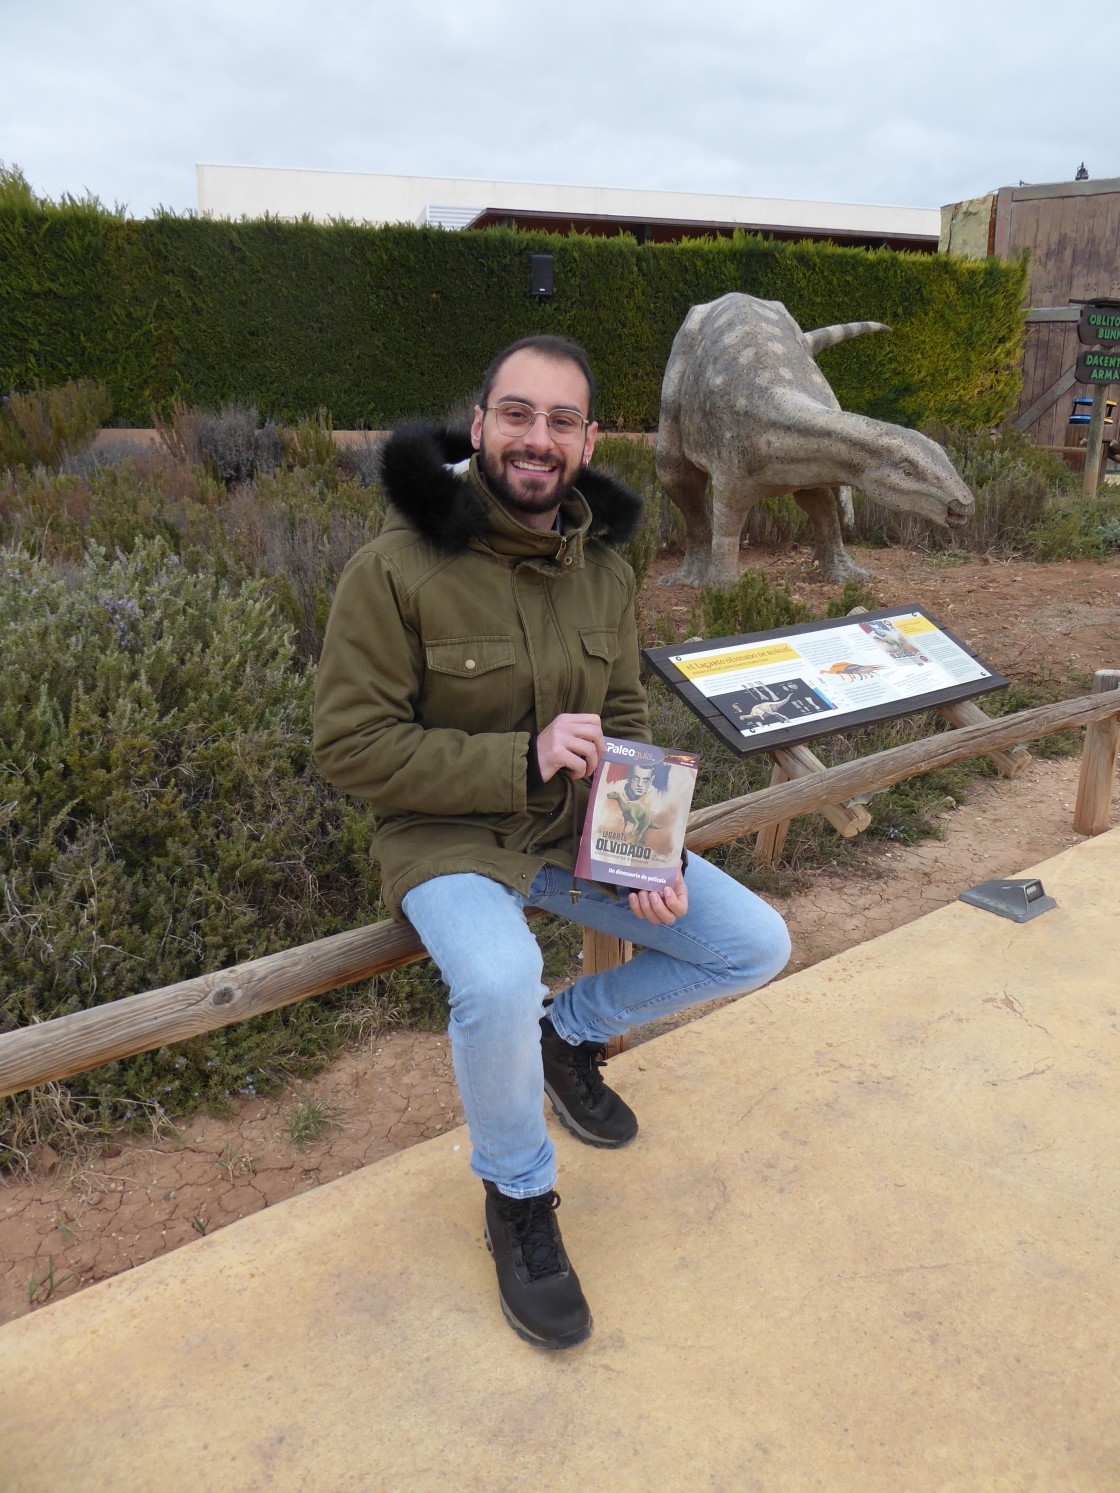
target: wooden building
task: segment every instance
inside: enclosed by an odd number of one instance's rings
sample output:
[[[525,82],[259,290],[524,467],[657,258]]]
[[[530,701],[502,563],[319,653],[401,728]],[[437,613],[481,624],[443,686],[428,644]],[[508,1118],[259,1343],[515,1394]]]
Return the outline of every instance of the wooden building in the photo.
[[[1120,297],[1120,178],[1000,188],[998,192],[942,209],[941,250],[976,258],[992,253],[1011,259],[1026,249],[1030,254],[1029,314],[1023,359],[1023,388],[1012,421],[1037,444],[1064,450],[1079,446],[1084,439],[1089,407],[1090,388],[1076,382],[1074,369],[1078,350],[1077,323],[1083,301]],[[1114,421],[1105,433],[1115,439],[1118,432]]]

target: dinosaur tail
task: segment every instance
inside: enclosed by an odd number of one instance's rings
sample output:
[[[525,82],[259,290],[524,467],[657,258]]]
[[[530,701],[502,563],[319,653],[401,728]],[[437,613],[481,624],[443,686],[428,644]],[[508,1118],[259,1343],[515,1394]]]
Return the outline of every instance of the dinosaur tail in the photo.
[[[811,355],[816,358],[821,351],[845,340],[861,335],[874,332],[891,331],[890,326],[872,321],[859,321],[820,328],[803,333],[807,345]]]

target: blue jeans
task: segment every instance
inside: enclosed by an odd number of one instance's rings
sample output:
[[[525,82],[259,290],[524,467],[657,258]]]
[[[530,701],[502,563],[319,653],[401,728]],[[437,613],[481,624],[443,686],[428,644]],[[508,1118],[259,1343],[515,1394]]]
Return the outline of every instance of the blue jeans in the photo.
[[[772,908],[725,873],[693,854],[687,865],[688,913],[669,927],[634,917],[625,896],[616,898],[590,882],[579,882],[580,899],[570,900],[571,873],[549,864],[541,869],[526,895],[476,873],[439,876],[415,887],[405,896],[402,907],[450,989],[449,1043],[472,1143],[471,1170],[510,1197],[531,1197],[548,1191],[555,1182],[555,1158],[544,1120],[539,1020],[547,990],[542,980],[542,954],[523,913],[530,905],[642,946],[630,961],[598,974],[583,975],[556,996],[549,1015],[559,1035],[571,1043],[602,1042],[628,1028],[717,997],[747,993],[771,980],[787,963],[791,946],[784,922]]]

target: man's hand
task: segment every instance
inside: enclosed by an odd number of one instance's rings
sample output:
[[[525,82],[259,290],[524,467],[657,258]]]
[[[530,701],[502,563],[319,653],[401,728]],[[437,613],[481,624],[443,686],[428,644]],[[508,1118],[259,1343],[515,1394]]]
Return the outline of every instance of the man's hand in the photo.
[[[557,716],[538,736],[536,742],[537,757],[542,782],[546,782],[564,769],[575,780],[593,774],[604,748],[604,740],[600,718],[596,715],[567,713]]]
[[[629,893],[629,907],[635,916],[655,924],[671,925],[680,917],[684,916],[688,908],[688,894],[683,872],[678,870],[675,883],[660,892],[642,891]]]

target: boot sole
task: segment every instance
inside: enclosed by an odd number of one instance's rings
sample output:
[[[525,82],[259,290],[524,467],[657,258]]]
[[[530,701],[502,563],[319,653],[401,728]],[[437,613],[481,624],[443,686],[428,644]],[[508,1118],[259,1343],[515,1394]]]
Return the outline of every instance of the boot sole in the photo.
[[[636,1136],[637,1130],[631,1135],[618,1139],[604,1138],[585,1129],[565,1110],[556,1093],[546,1081],[544,1087],[554,1111],[562,1126],[583,1143],[599,1148],[610,1149],[618,1149],[630,1143]]]
[[[499,1287],[499,1300],[503,1315],[509,1325],[519,1338],[531,1345],[549,1351],[562,1350],[580,1345],[591,1336],[593,1328],[593,1319],[589,1316],[586,1326],[573,1332],[554,1339],[543,1338],[533,1333],[518,1320],[508,1305]],[[493,1249],[488,1230],[484,1228],[484,1240],[489,1253],[493,1258]]]

